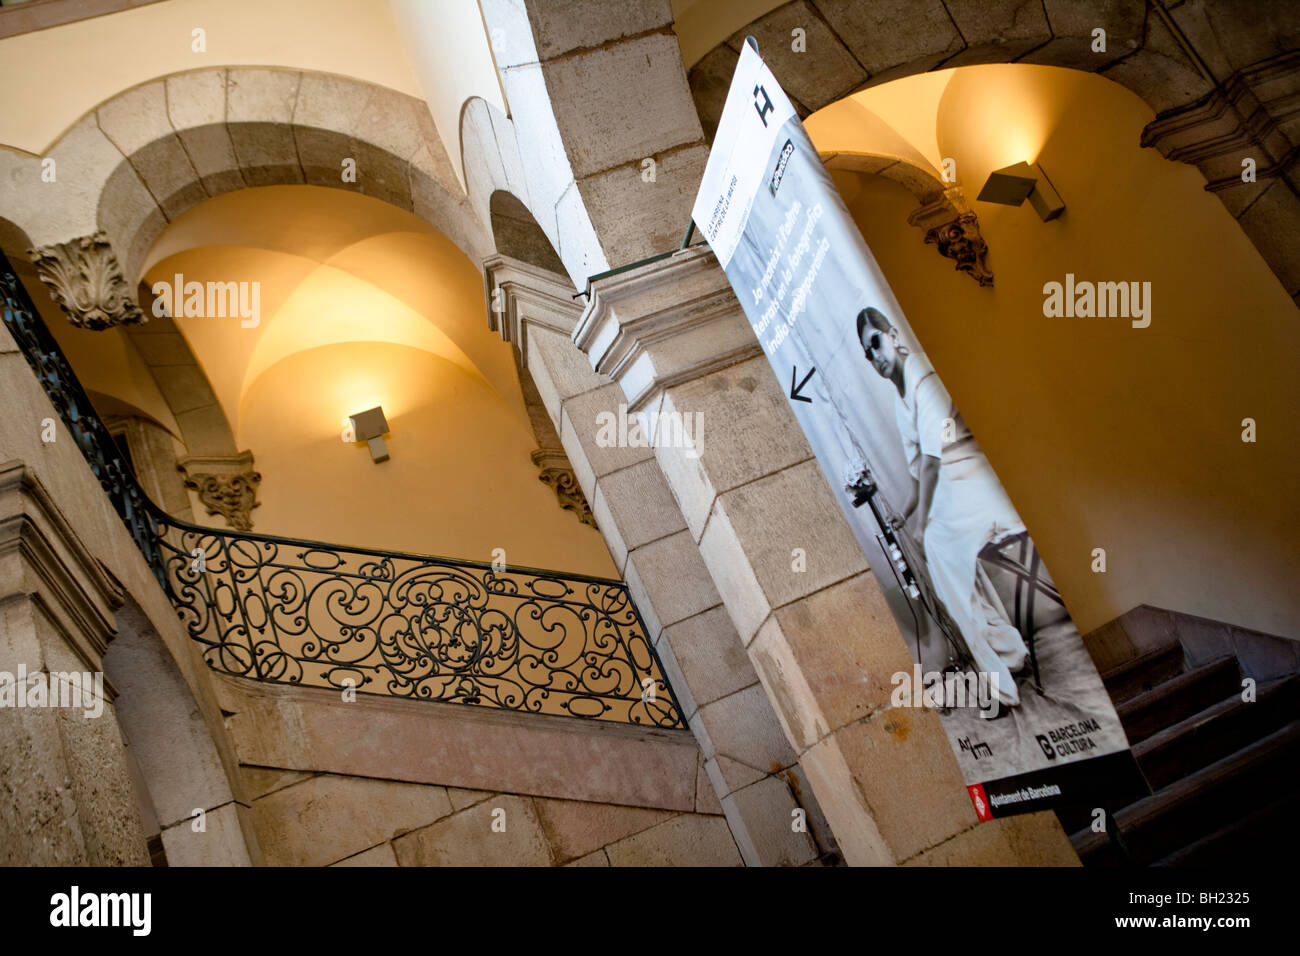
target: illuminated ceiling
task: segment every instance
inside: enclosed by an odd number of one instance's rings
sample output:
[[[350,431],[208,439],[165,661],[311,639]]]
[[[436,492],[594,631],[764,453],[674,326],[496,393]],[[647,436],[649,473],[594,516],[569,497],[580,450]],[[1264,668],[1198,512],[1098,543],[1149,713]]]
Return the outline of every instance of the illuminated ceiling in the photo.
[[[448,238],[412,215],[377,200],[340,190],[306,186],[276,186],[241,190],[206,201],[169,226],[149,253],[143,280],[146,284],[184,282],[257,283],[257,318],[176,315],[176,322],[208,377],[236,437],[246,398],[261,377],[304,352],[352,343],[382,343],[428,352],[494,389],[523,424],[527,422],[509,347],[487,329],[481,276]],[[322,407],[319,422],[303,422],[305,429],[334,429],[341,415],[380,403],[393,416],[420,402],[430,383],[387,378],[382,371],[357,369],[356,381],[327,383],[340,408]],[[304,383],[303,389],[325,388],[326,383]]]

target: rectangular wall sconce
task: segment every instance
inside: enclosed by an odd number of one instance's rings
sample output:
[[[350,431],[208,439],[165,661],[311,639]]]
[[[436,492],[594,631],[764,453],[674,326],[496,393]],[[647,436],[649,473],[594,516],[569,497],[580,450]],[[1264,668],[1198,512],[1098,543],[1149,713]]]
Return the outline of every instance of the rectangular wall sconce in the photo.
[[[388,460],[389,456],[386,444],[382,436],[390,430],[381,406],[377,406],[371,409],[349,416],[353,426],[356,440],[366,441],[374,463],[378,463]]]
[[[1018,206],[1027,198],[1042,220],[1048,221],[1058,217],[1065,210],[1065,204],[1039,165],[1022,162],[994,171],[990,176],[977,198],[982,201]]]

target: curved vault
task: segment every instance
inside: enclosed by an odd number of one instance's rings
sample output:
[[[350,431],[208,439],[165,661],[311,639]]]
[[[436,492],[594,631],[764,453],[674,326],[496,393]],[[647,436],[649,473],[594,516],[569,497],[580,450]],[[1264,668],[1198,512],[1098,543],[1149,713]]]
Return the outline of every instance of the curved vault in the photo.
[[[526,420],[513,361],[503,343],[487,330],[480,275],[451,241],[410,214],[368,197],[315,187],[278,186],[243,190],[211,199],[182,216],[165,231],[146,259],[145,284],[172,284],[179,273],[185,282],[257,282],[258,317],[245,321],[235,317],[177,317],[176,323],[203,367],[234,431],[238,434],[243,400],[261,375],[299,352],[345,342],[382,342],[427,351],[483,381],[509,404],[522,425]]]

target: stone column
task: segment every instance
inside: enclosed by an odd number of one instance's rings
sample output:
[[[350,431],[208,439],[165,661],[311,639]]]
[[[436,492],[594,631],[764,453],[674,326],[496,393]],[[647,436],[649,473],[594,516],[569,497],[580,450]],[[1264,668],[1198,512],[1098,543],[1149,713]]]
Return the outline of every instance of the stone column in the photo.
[[[629,403],[622,387],[592,370],[571,339],[582,310],[563,278],[500,255],[485,262],[493,327],[514,344],[552,421],[615,562],[641,612],[678,703],[699,744],[706,771],[747,865],[800,865],[833,858],[833,838],[728,615],[685,519],[648,442],[638,440],[635,419],[619,427],[620,409]]]
[[[596,371],[614,378],[623,400],[654,429],[654,461],[679,509],[641,495],[628,509],[646,522],[679,511],[686,526],[672,537],[673,554],[661,571],[681,592],[703,562],[806,778],[846,858],[852,864],[936,863],[1075,864],[1078,859],[1052,813],[979,824],[937,714],[927,710],[891,710],[892,674],[913,668],[904,640],[849,527],[721,270],[708,250],[692,249],[593,283],[590,304],[572,335]],[[727,779],[725,805],[750,799],[743,779]],[[604,479],[597,502],[626,498],[612,479]],[[566,428],[582,428],[581,399],[566,408]],[[650,485],[653,468],[642,466],[640,480]],[[707,724],[708,707],[701,707],[695,723]],[[628,581],[644,576],[639,561]],[[680,441],[682,431],[700,440]]]
[[[575,280],[677,245],[686,226],[708,153],[682,62],[669,0],[625,0],[617,4],[596,0],[484,0],[481,6],[505,94],[526,153],[518,178],[528,183],[528,194],[512,188],[546,230],[556,222],[556,251]]]
[[[21,461],[0,464],[0,673],[0,787],[0,861],[7,865],[150,865],[145,835],[114,706],[115,689],[103,681],[102,657],[115,630],[114,612],[123,600],[122,591],[80,540],[46,490]]]

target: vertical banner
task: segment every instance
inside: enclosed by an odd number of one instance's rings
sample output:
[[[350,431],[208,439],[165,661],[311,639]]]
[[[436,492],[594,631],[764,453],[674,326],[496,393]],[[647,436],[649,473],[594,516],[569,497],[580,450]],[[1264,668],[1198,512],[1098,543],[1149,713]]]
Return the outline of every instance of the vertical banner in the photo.
[[[933,369],[788,100],[750,42],[743,49],[693,211],[779,379],[788,384],[791,406],[876,575],[916,661],[912,672],[893,675],[892,706],[937,709],[981,820],[1130,792],[1140,777],[1112,702],[1023,522]]]

